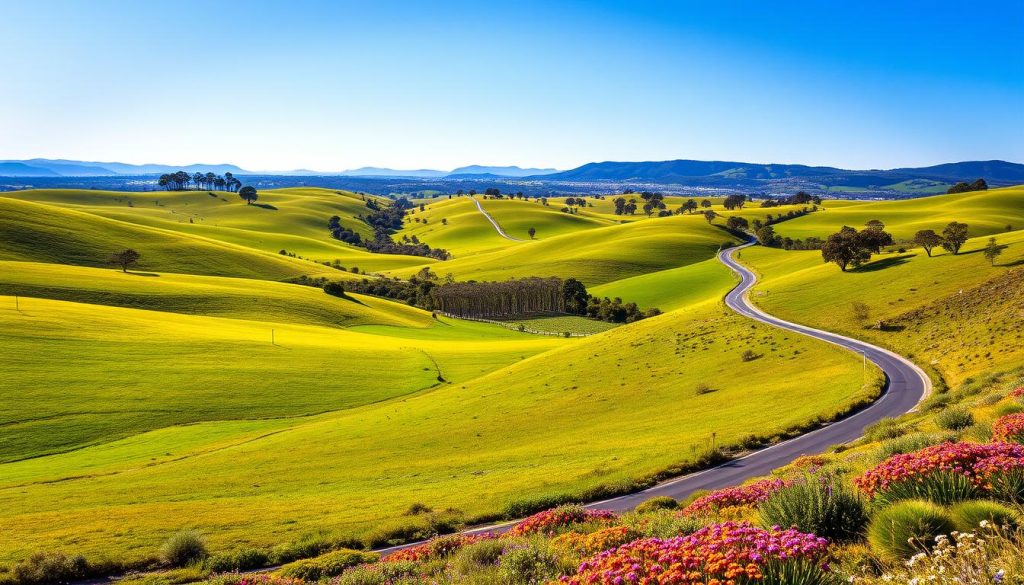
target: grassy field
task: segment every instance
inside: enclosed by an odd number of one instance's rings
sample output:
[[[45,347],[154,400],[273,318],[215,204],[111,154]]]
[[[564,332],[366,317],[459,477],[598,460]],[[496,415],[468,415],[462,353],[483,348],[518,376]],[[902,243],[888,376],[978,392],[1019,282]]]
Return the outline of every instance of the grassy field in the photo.
[[[918,230],[932,229],[939,233],[951,220],[968,223],[972,237],[1024,229],[1024,187],[1019,186],[985,191],[894,201],[839,202],[827,200],[822,204],[825,210],[779,224],[774,227],[780,235],[803,239],[809,236],[824,238],[846,225],[860,228],[873,219],[881,219],[886,225],[886,229],[897,239],[910,240]]]
[[[757,247],[742,251],[743,260],[757,270],[762,278],[753,295],[755,302],[770,312],[782,317],[866,339],[912,356],[920,365],[932,367],[952,386],[978,373],[1012,368],[1024,361],[1024,347],[1019,339],[1024,326],[1019,311],[989,290],[991,308],[986,312],[984,303],[973,306],[966,312],[948,304],[958,299],[969,304],[972,297],[979,294],[974,289],[1009,273],[1019,273],[1024,262],[1024,230],[997,235],[997,241],[1006,247],[994,267],[980,253],[988,238],[974,238],[956,256],[943,252],[929,259],[921,250],[876,256],[874,262],[843,274],[834,264],[824,264],[818,251],[793,252]],[[868,305],[868,320],[860,321],[852,310],[854,301]],[[879,320],[893,325],[887,330],[876,329]]]
[[[0,198],[0,338],[6,357],[0,369],[0,562],[14,561],[42,548],[131,560],[151,557],[170,533],[193,526],[206,534],[213,551],[275,545],[318,530],[360,538],[426,521],[403,515],[412,503],[457,511],[466,519],[499,514],[511,505],[624,488],[657,472],[689,465],[705,454],[712,432],[720,445],[736,446],[756,436],[776,437],[837,413],[870,395],[878,372],[862,373],[860,359],[834,347],[748,321],[725,310],[720,298],[736,281],[713,256],[732,235],[697,214],[662,218],[602,217],[599,209],[562,214],[559,204],[487,199],[483,206],[515,237],[535,226],[537,239],[518,242],[501,239],[468,197],[433,200],[410,215],[401,233],[453,252],[452,261],[371,254],[330,239],[325,219],[335,213],[355,228],[366,206],[359,195],[315,189],[286,189],[260,193],[261,208],[206,192],[129,194],[80,191],[24,192]],[[569,316],[524,321],[531,329],[591,333],[583,339],[520,333],[501,326],[440,318],[404,304],[353,294],[347,300],[283,280],[303,275],[350,279],[355,275],[276,253],[279,246],[309,258],[408,276],[426,266],[460,280],[552,275],[581,278],[593,293],[667,311],[661,316],[619,327]],[[774,280],[783,273],[836,275],[813,254],[751,249],[743,256],[768,276],[768,301],[789,284]],[[132,246],[144,253],[139,267],[126,275],[103,264],[112,247]],[[937,302],[945,284],[908,310]],[[1018,244],[1010,241],[1003,260],[1015,262]],[[781,209],[736,211],[751,218]],[[979,254],[964,254],[955,262],[981,262]],[[751,362],[740,358],[746,349],[759,356]],[[838,311],[842,303],[806,311]],[[859,205],[836,203],[826,213]]]

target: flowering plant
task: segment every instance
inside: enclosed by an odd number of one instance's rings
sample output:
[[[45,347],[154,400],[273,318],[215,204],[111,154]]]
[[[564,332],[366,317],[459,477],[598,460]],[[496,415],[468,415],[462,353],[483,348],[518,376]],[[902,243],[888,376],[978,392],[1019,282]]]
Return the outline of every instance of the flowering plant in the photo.
[[[1019,398],[1024,397],[1024,385],[1011,391],[1009,394],[1010,397]]]
[[[592,584],[624,584],[631,583],[681,585],[746,583],[776,576],[781,572],[792,575],[794,566],[799,564],[801,572],[820,573],[828,569],[823,565],[828,543],[824,539],[792,529],[782,530],[775,527],[767,531],[745,522],[726,522],[704,528],[689,536],[666,539],[649,538],[638,540],[598,554],[583,562],[575,575],[562,577],[561,582],[575,585]]]
[[[695,500],[682,510],[682,514],[689,516],[720,514],[724,513],[733,517],[741,516],[743,512],[751,509],[758,504],[766,500],[775,492],[791,484],[793,481],[778,479],[765,479],[743,486],[724,488],[710,493]]]
[[[254,573],[250,574],[230,573],[226,573],[215,577],[205,582],[210,585],[302,585],[306,582],[300,579],[269,573]]]
[[[552,540],[551,545],[557,550],[568,552],[580,556],[590,556],[602,551],[611,549],[636,539],[640,536],[635,530],[625,526],[616,526],[605,528],[589,534],[582,534],[575,532],[565,533]]]
[[[423,543],[397,551],[384,558],[385,562],[419,562],[443,558],[449,556],[463,547],[484,540],[491,539],[497,537],[492,533],[484,533],[482,534],[457,534],[435,537]]]
[[[938,476],[949,478],[959,478],[977,489],[990,490],[993,476],[1024,466],[1024,446],[1006,443],[982,444],[960,442],[935,445],[910,453],[893,456],[854,480],[855,485],[869,497],[873,498],[895,489],[911,487],[928,494],[928,481]]]
[[[1024,444],[1024,413],[1016,413],[1000,417],[993,425],[993,439],[997,441],[1017,443]]]
[[[581,524],[589,522],[610,523],[618,518],[617,514],[608,510],[590,510],[578,505],[567,505],[544,511],[528,517],[514,526],[508,533],[513,536],[517,536],[533,534],[543,534],[552,536],[564,529],[577,524]]]

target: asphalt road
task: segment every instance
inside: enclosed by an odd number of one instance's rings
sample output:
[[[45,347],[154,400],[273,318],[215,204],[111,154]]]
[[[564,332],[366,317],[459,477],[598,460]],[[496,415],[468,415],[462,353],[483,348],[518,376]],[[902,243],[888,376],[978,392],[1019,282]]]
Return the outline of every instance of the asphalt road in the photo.
[[[750,303],[748,293],[757,280],[755,274],[737,261],[734,257],[754,243],[748,243],[741,246],[725,249],[718,254],[718,259],[740,276],[740,282],[725,297],[726,305],[741,315],[776,327],[805,335],[840,346],[863,356],[880,367],[886,375],[886,386],[881,397],[869,406],[847,417],[807,433],[706,470],[670,480],[636,493],[587,504],[588,508],[624,512],[657,495],[683,499],[698,490],[716,489],[736,485],[754,477],[765,475],[801,456],[826,452],[831,446],[850,442],[862,436],[865,427],[883,418],[898,416],[914,409],[931,391],[931,381],[920,368],[908,360],[892,352],[861,341],[782,320],[763,312]],[[473,529],[467,533],[502,532],[508,529],[514,521]],[[385,554],[411,545],[380,551]]]

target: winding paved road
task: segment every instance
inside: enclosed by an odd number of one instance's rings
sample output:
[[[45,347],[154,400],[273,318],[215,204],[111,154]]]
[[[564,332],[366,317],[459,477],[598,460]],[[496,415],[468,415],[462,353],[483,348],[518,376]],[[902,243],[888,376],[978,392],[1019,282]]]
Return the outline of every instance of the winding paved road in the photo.
[[[741,277],[740,282],[725,297],[725,305],[745,317],[837,345],[864,356],[883,370],[887,379],[887,385],[881,397],[869,406],[845,418],[789,440],[768,447],[709,469],[670,480],[636,493],[587,504],[588,508],[624,512],[655,496],[667,496],[677,499],[684,499],[696,490],[715,489],[737,485],[753,477],[765,475],[802,455],[822,453],[833,445],[847,443],[860,437],[865,427],[883,418],[901,415],[914,409],[931,391],[931,381],[921,369],[910,361],[892,352],[858,340],[782,320],[765,313],[751,304],[747,295],[757,280],[755,274],[735,260],[736,253],[754,244],[750,243],[720,251],[717,258]],[[469,533],[502,532],[515,523],[507,522],[470,530]],[[386,554],[410,545],[380,551]]]
[[[474,197],[472,199],[478,209],[492,225],[500,236],[506,239],[514,241],[524,241],[522,240],[508,235],[492,216],[484,210],[479,200]]]

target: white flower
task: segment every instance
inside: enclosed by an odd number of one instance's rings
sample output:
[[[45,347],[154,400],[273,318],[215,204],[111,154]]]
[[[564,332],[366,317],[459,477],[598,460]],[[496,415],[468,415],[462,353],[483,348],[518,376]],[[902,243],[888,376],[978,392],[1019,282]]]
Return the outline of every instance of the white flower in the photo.
[[[990,524],[988,520],[983,520],[978,524],[983,528],[988,528]]]

